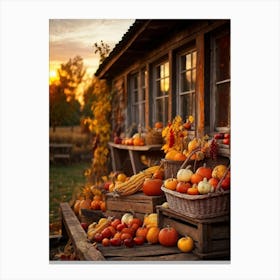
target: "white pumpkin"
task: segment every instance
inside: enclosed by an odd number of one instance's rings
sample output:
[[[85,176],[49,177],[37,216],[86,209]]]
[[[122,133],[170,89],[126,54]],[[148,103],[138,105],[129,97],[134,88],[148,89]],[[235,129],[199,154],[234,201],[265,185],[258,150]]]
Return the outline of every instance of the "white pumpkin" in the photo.
[[[210,192],[213,192],[214,188],[213,187],[207,180],[207,178],[204,178],[203,180],[198,183],[198,187],[197,187],[200,194],[206,194]]]
[[[127,225],[129,225],[130,221],[135,217],[130,213],[126,213],[122,216],[121,221],[121,222]]]
[[[193,175],[192,169],[191,171],[190,166],[191,168],[190,164],[187,168],[183,169],[179,169],[177,173],[177,180],[181,181],[188,182],[191,180],[191,176]]]

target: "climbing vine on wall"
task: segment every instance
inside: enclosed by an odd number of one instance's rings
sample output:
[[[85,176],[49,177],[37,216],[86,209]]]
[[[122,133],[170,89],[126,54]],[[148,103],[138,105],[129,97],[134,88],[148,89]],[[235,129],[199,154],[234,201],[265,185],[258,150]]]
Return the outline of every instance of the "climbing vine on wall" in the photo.
[[[84,124],[88,126],[90,131],[94,137],[93,144],[93,156],[92,161],[91,168],[87,170],[85,174],[88,178],[89,182],[94,184],[98,184],[102,182],[102,176],[107,175],[108,173],[109,152],[108,143],[110,139],[111,132],[110,117],[112,108],[111,105],[111,96],[107,85],[105,80],[101,80],[95,77],[93,79],[93,93],[95,97],[92,103],[91,109],[94,117],[84,119]]]

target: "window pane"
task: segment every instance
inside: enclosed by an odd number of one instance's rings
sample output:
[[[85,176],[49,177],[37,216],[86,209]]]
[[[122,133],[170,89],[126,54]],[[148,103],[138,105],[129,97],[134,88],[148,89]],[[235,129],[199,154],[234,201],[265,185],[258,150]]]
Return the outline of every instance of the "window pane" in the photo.
[[[230,115],[230,83],[224,83],[226,84],[221,84],[217,86],[216,103],[216,126],[219,127],[229,127]]]
[[[136,90],[134,90],[133,94],[134,92],[134,103],[138,102],[138,91]]]
[[[181,69],[179,70],[184,71],[186,68],[186,56],[184,55],[185,56],[181,56],[180,61],[181,59],[180,64]]]
[[[169,78],[165,78],[163,81],[163,86],[164,84],[163,90],[163,94],[166,95],[168,94],[169,86]]]
[[[139,101],[144,101],[145,99],[145,88],[142,88],[139,95]]]
[[[194,90],[195,90],[196,78],[196,71],[194,70],[192,70],[192,80],[191,89]]]
[[[157,66],[156,69],[156,79],[159,79],[160,77],[160,72],[161,74],[160,69],[161,69],[160,66]]]
[[[161,81],[159,80],[160,81],[156,81],[156,97],[157,97],[161,96]]]
[[[196,67],[196,63],[197,55],[196,56],[197,52],[195,50],[192,54],[192,66],[193,68]]]
[[[216,40],[217,50],[217,55],[216,60],[217,70],[216,68],[217,74],[217,81],[221,81],[230,78],[230,39],[229,35],[226,35]]]
[[[138,87],[138,78],[136,74],[133,79],[133,89],[137,89]]]
[[[186,74],[186,91],[189,91],[191,88],[191,71],[187,71]]]
[[[186,92],[187,90],[187,84],[186,73],[182,73],[181,75],[180,84],[180,92]]]
[[[163,64],[161,65],[160,66],[160,78],[164,77],[164,64]]]
[[[156,111],[155,118],[156,116],[156,121],[160,121],[164,123],[168,122],[167,121],[168,113],[168,99],[166,96],[165,98],[161,98],[156,100]]]
[[[158,99],[156,102],[156,121],[163,121],[163,99]]]
[[[181,95],[180,100],[180,115],[184,118],[188,117],[189,115],[193,114],[192,109],[192,95],[190,94],[183,94],[185,95]]]
[[[186,55],[186,69],[190,69],[191,67],[191,53],[190,53]]]
[[[133,113],[132,111],[133,117],[133,123],[134,121],[137,125],[139,122],[139,121],[138,106],[136,105],[134,105],[133,108]]]
[[[144,128],[145,124],[145,103],[140,103],[139,106],[139,122]]]
[[[162,77],[169,77],[169,63],[165,63],[164,66],[164,76]]]

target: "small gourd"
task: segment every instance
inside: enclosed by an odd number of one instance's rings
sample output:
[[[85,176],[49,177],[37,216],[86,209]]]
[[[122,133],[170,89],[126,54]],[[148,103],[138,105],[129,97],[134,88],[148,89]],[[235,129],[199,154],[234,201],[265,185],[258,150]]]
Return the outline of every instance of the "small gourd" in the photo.
[[[206,176],[202,181],[198,183],[198,187],[197,187],[200,194],[206,194],[210,192],[213,192],[214,190],[213,186],[208,182]]]
[[[193,174],[192,170],[190,169],[191,165],[190,164],[187,168],[183,169],[179,169],[177,173],[177,180],[185,182],[189,182],[191,179],[191,177]]]
[[[197,138],[193,138],[188,144],[188,152],[190,152],[194,150],[200,146],[201,142],[201,140]]]

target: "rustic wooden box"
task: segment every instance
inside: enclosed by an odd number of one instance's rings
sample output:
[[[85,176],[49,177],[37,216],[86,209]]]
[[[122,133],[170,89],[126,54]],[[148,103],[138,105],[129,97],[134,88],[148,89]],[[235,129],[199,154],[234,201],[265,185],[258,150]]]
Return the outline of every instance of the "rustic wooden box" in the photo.
[[[80,209],[79,217],[80,222],[84,222],[90,224],[94,222],[98,222],[100,218],[105,217],[104,213],[100,210],[82,209]]]
[[[208,219],[201,220],[187,217],[178,213],[173,210],[164,208],[158,205],[157,209],[158,217],[158,221],[159,227],[167,226],[168,225],[174,227],[178,232],[180,234],[184,236],[186,234],[192,237],[195,243],[195,247],[193,253],[202,259],[230,260],[230,219],[229,215]]]
[[[105,198],[106,204],[106,216],[110,216],[121,217],[123,213],[129,212],[133,212],[136,217],[143,218],[145,214],[149,214],[155,212],[156,212],[156,206],[161,204],[166,201],[165,197],[164,195],[160,196],[148,196],[140,192],[135,194],[127,196],[116,197],[111,193],[106,194]]]

